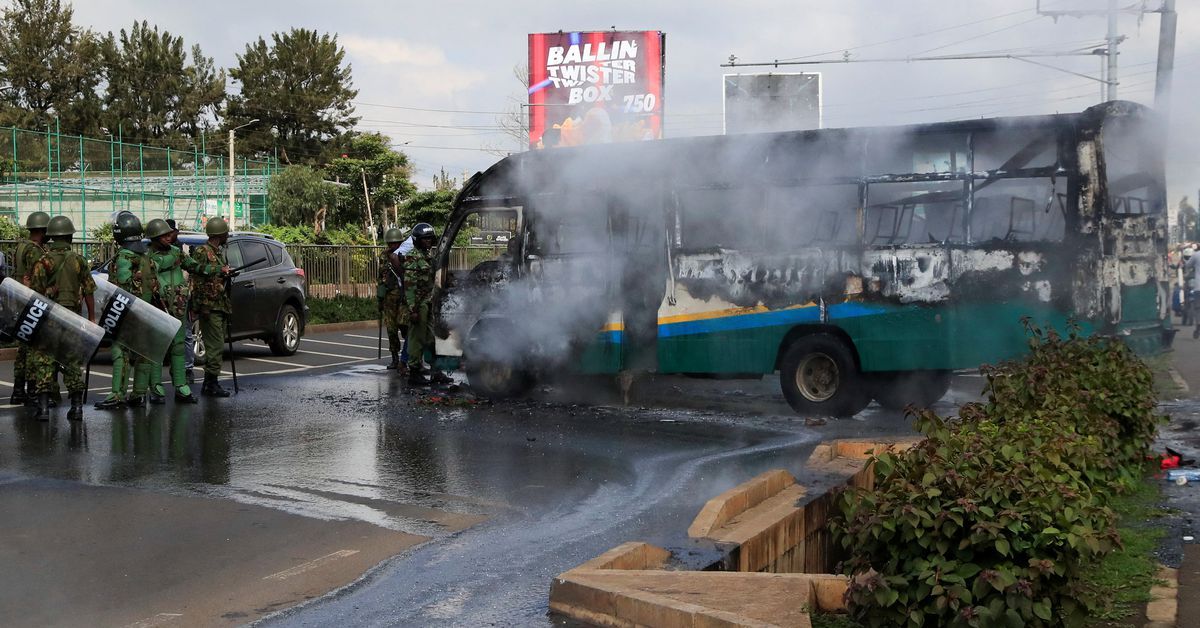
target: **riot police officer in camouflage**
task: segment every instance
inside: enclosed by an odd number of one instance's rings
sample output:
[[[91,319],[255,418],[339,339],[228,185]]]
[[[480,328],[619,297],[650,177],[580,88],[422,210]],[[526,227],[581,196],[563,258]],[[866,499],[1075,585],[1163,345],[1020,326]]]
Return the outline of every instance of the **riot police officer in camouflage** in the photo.
[[[194,270],[190,270],[192,316],[198,320],[205,350],[204,381],[201,391],[202,395],[216,397],[228,397],[231,393],[220,386],[219,381],[226,331],[232,308],[226,280],[231,271],[226,260],[225,247],[229,233],[228,223],[222,218],[215,217],[208,220],[205,229],[208,240],[205,244],[195,247],[192,252],[192,258],[196,265]]]
[[[45,242],[47,228],[51,217],[43,211],[30,213],[26,221],[26,228],[29,233],[28,237],[19,241],[17,245],[13,262],[13,278],[30,288],[33,268],[46,252]],[[14,387],[9,403],[15,405],[32,401],[36,394],[36,385],[29,369],[30,349],[23,343],[18,346],[16,359],[14,363]],[[55,389],[52,398],[57,398],[58,393]]]
[[[46,233],[51,239],[46,252],[32,267],[30,288],[65,307],[76,310],[82,305],[86,305],[88,320],[95,320],[94,293],[96,289],[87,261],[72,249],[71,244],[75,228],[67,216],[57,216],[48,222]],[[61,368],[71,404],[67,417],[73,421],[82,419],[85,385],[82,373],[82,356],[76,361],[57,364],[51,356],[40,351],[31,351],[29,370],[33,373],[37,388],[37,398],[34,416],[42,420],[49,420],[49,398],[56,385],[57,371]]]
[[[183,272],[195,273],[198,265],[192,258],[184,255],[181,249],[171,243],[176,231],[164,219],[153,219],[146,226],[146,236],[151,239],[149,255],[154,262],[158,272],[159,298],[166,312],[181,321],[181,326],[169,350],[170,361],[169,370],[174,391],[174,398],[177,403],[194,404],[199,402],[188,385],[185,370],[186,329],[189,319],[188,311],[190,290]],[[165,398],[165,393],[161,381],[161,368],[155,368],[149,391],[152,400]]]

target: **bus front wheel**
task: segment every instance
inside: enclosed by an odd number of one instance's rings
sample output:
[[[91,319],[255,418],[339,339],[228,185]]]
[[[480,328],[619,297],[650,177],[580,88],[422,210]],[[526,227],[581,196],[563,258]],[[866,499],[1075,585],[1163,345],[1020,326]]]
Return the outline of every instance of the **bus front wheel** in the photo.
[[[790,406],[800,415],[847,417],[855,415],[869,404],[871,397],[865,386],[852,352],[843,341],[829,334],[817,333],[798,338],[787,348],[780,363],[780,381],[783,394]]]
[[[869,374],[868,379],[872,395],[882,407],[894,410],[902,410],[911,404],[919,408],[927,408],[941,399],[949,391],[952,374],[948,371],[904,371],[902,372]]]

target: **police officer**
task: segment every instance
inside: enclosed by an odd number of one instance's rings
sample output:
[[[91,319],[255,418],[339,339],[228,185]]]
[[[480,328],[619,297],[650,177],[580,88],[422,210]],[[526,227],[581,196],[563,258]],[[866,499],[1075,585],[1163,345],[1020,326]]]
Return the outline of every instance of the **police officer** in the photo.
[[[228,320],[232,307],[225,280],[231,270],[227,263],[224,248],[230,231],[227,223],[221,216],[208,219],[205,228],[208,240],[205,244],[195,247],[192,252],[192,259],[196,262],[195,271],[190,271],[192,305],[191,310],[192,316],[199,321],[205,350],[204,381],[201,390],[202,395],[216,397],[230,397],[230,392],[218,385]]]
[[[31,286],[31,276],[34,266],[46,252],[45,244],[47,229],[51,217],[44,212],[38,211],[27,216],[26,227],[30,236],[18,242],[13,263],[13,278],[27,287]],[[23,343],[18,346],[18,350],[14,366],[14,386],[9,404],[16,405],[32,401],[35,395],[35,386],[29,370],[30,349]],[[52,399],[57,400],[58,392],[56,388]]]
[[[76,311],[82,303],[86,305],[88,320],[95,320],[94,294],[96,287],[86,260],[70,248],[75,229],[70,219],[65,216],[57,216],[48,222],[46,233],[51,239],[45,255],[34,264],[31,275],[31,288],[59,304]],[[42,420],[48,420],[50,394],[54,389],[59,367],[49,355],[35,350],[30,356],[31,370],[35,374],[37,390],[36,410],[34,416]],[[71,405],[67,417],[71,421],[81,420],[83,416],[82,406],[85,387],[80,359],[61,365],[65,385],[68,391]]]
[[[185,334],[185,373],[186,383],[190,385],[194,383],[193,371],[194,363],[194,329],[193,325],[194,321],[191,317],[189,309],[182,320],[184,324]],[[165,220],[172,230],[169,244],[178,247],[186,258],[191,258],[187,251],[178,243],[179,239],[179,230],[175,219],[169,218]]]
[[[409,371],[408,382],[413,385],[428,385],[431,381],[425,377],[423,362],[426,350],[430,351],[430,364],[436,361],[432,315],[432,301],[435,279],[433,248],[437,239],[436,233],[432,226],[426,223],[420,223],[414,227],[412,234],[415,248],[405,259],[403,279],[409,311],[408,367]],[[435,369],[432,378],[433,383],[448,383],[450,379]]]
[[[143,227],[137,216],[130,212],[124,211],[118,214],[113,227],[114,240],[119,244],[120,248],[109,270],[109,281],[140,299],[156,305],[159,299],[158,273],[153,261],[147,254],[147,245],[143,240]],[[127,405],[131,407],[141,407],[145,405],[152,374],[155,369],[161,370],[161,366],[138,356],[119,343],[115,342],[112,347],[113,376],[111,392],[106,398],[94,405],[98,409],[115,409]],[[126,381],[132,376],[133,390],[129,397],[125,398]],[[156,404],[164,403],[161,398],[151,400]]]
[[[400,333],[407,339],[409,335],[407,321],[408,317],[407,306],[399,274],[403,271],[402,261],[397,251],[406,238],[399,228],[391,228],[386,231],[384,238],[385,246],[379,257],[377,299],[383,325],[387,330],[391,362],[386,368],[390,370],[403,370],[401,366],[401,353],[402,349]]]
[[[160,300],[166,312],[181,322],[181,326],[170,346],[170,373],[176,402],[192,404],[198,403],[187,382],[185,371],[186,328],[190,327],[188,314],[190,293],[184,271],[195,272],[196,263],[171,242],[176,232],[164,219],[153,219],[146,225],[146,235],[150,240],[150,250],[148,254],[157,268]],[[149,391],[152,400],[165,398],[165,391],[161,383],[161,368],[155,368]]]

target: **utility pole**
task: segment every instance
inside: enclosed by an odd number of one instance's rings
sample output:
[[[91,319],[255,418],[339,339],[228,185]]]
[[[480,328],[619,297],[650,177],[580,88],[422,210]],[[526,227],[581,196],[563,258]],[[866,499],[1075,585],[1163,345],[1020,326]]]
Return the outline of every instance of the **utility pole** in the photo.
[[[1063,16],[1079,18],[1094,16],[1103,16],[1107,18],[1106,46],[1102,52],[1106,57],[1106,62],[1103,68],[1101,81],[1106,87],[1103,95],[1105,100],[1114,100],[1118,98],[1118,62],[1119,46],[1126,38],[1118,33],[1118,15],[1124,12],[1142,15],[1151,11],[1133,7],[1123,9],[1118,7],[1118,0],[1107,0],[1107,8],[1103,10],[1042,10],[1039,1],[1036,9],[1039,15],[1050,16],[1056,20]]]
[[[1160,29],[1155,90],[1155,107],[1165,120],[1169,117],[1171,89],[1172,85],[1177,17],[1175,10],[1175,0],[1164,0],[1160,12]]]
[[[1117,34],[1118,23],[1117,0],[1108,0],[1106,42],[1107,40],[1107,70],[1106,74],[1107,84],[1107,101],[1117,100],[1118,72],[1118,47],[1122,38]]]
[[[234,230],[236,222],[235,199],[235,132],[240,129],[247,127],[259,121],[259,119],[253,119],[248,122],[239,126],[230,129],[228,137],[229,151],[228,174],[228,225],[231,232]]]

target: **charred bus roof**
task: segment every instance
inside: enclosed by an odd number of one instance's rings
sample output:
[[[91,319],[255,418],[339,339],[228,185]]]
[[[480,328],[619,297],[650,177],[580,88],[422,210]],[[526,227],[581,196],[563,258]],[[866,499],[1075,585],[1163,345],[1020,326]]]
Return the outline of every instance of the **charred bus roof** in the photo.
[[[455,199],[455,212],[482,207],[521,204],[523,198],[540,193],[597,191],[617,182],[621,185],[661,185],[664,178],[684,185],[724,187],[772,182],[797,183],[811,169],[814,147],[822,148],[819,161],[834,162],[820,178],[853,181],[879,173],[863,172],[860,165],[850,166],[847,160],[860,157],[870,150],[870,142],[886,138],[915,140],[932,136],[1003,130],[1053,129],[1057,132],[1076,130],[1087,136],[1097,133],[1108,117],[1154,117],[1149,107],[1129,101],[1109,101],[1076,113],[988,118],[899,126],[857,127],[766,133],[692,137],[533,150],[508,156],[470,178]]]

